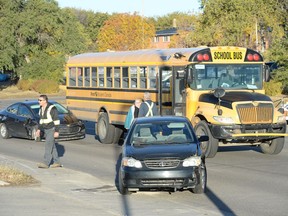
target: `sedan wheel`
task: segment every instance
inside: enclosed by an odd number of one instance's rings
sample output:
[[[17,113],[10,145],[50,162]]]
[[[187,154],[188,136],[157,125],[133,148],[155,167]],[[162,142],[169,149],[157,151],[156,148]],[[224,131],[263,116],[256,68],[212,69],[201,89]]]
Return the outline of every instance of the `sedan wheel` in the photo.
[[[10,137],[7,127],[5,123],[1,123],[0,126],[0,134],[3,139],[8,139]]]
[[[36,141],[37,140],[36,133],[37,129],[34,127],[31,132],[31,139]]]
[[[200,168],[199,166],[200,172],[199,170],[200,178],[198,183],[192,190],[192,192],[196,194],[201,194],[206,192],[207,182],[207,172],[206,167],[203,163]]]
[[[121,171],[119,168],[118,179],[118,187],[120,194],[125,195],[129,195],[132,193],[128,191],[128,190],[124,185],[121,173]]]

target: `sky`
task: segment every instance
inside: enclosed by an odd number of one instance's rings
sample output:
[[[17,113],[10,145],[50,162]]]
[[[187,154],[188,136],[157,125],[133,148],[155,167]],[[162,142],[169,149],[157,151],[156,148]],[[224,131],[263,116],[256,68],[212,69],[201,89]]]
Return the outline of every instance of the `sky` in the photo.
[[[140,15],[147,17],[154,17],[163,16],[175,12],[193,13],[194,14],[199,12],[199,0],[138,0],[56,0],[61,8],[66,7],[71,7],[80,9],[91,10],[95,12],[99,12],[111,14],[115,12],[116,13],[128,13],[132,14],[136,12]]]

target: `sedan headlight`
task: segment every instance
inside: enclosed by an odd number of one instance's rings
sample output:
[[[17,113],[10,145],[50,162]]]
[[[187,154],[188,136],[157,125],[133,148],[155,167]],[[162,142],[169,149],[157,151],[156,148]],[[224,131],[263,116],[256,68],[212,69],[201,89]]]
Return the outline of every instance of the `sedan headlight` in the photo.
[[[218,122],[226,124],[234,124],[234,122],[232,118],[230,117],[216,116],[212,117]]]
[[[199,156],[192,156],[188,158],[186,158],[183,162],[183,167],[198,166],[201,164],[201,157]]]
[[[128,167],[142,168],[142,165],[140,161],[135,159],[131,157],[124,157],[122,160],[122,165]]]

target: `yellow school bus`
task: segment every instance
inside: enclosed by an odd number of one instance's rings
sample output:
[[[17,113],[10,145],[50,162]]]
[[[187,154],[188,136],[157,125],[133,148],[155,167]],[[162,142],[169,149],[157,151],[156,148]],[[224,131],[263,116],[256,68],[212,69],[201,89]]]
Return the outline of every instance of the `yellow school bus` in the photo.
[[[285,118],[274,105],[271,99],[264,92],[263,83],[268,75],[264,66],[263,57],[256,51],[241,47],[226,47],[209,47],[137,50],[133,51],[86,53],[71,57],[67,63],[67,106],[80,118],[95,122],[95,132],[101,143],[117,143],[124,129],[123,125],[129,108],[136,98],[143,98],[144,92],[150,92],[153,100],[157,104],[160,115],[176,115],[185,116],[190,119],[198,135],[209,135],[209,141],[200,146],[207,157],[214,157],[217,152],[219,144],[246,144],[260,146],[262,152],[269,154],[279,154],[284,146],[286,127]]]

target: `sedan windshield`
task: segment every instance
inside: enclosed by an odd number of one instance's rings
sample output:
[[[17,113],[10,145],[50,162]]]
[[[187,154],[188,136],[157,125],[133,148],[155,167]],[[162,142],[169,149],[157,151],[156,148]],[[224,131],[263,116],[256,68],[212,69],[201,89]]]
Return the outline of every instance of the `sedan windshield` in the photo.
[[[160,122],[162,123],[153,124],[149,123],[136,125],[132,133],[131,140],[132,145],[140,145],[161,144],[173,144],[188,143],[195,142],[195,139],[188,126],[187,123],[183,122]]]
[[[66,108],[61,105],[57,103],[53,103],[53,104],[57,109],[59,114],[68,114],[69,112]],[[37,115],[39,115],[39,113],[40,105],[38,104],[34,104],[30,105],[31,110]]]

